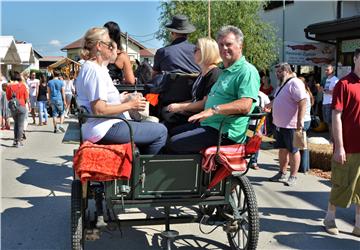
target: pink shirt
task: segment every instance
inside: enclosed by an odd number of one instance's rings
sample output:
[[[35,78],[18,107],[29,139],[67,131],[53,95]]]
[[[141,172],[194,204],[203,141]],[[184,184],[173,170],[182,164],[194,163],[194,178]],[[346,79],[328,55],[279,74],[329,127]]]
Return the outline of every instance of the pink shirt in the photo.
[[[274,98],[273,105],[273,122],[275,126],[282,128],[297,128],[298,102],[306,98],[307,93],[306,92],[304,84],[299,78],[294,78],[288,81],[278,94],[280,87],[277,88],[275,92],[276,97]]]

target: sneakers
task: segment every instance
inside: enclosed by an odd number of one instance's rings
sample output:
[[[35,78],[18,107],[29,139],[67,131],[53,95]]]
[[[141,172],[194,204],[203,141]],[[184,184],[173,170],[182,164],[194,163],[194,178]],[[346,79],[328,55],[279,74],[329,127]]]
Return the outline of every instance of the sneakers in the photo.
[[[65,130],[62,126],[58,126],[60,127],[58,128],[61,132],[65,133]]]
[[[14,141],[13,146],[17,148],[24,146],[23,142],[21,141],[17,141],[19,142]]]
[[[251,168],[255,170],[259,170],[261,168],[256,164],[258,163],[253,163],[251,166]]]
[[[325,218],[323,222],[326,232],[333,235],[338,235],[339,233],[339,231],[335,223],[335,220],[327,220]],[[354,232],[356,228],[355,226],[354,230]],[[360,231],[360,228],[359,229]]]
[[[288,186],[295,186],[296,185],[297,177],[295,176],[290,176],[286,182],[284,183]]]
[[[269,181],[276,182],[285,182],[286,180],[286,174],[282,173],[283,172],[278,172],[276,175],[270,178],[269,177]]]
[[[357,227],[355,226],[352,232],[353,235],[359,237],[360,237],[360,227]]]
[[[59,130],[55,128],[54,131],[54,133],[58,133],[59,131]]]

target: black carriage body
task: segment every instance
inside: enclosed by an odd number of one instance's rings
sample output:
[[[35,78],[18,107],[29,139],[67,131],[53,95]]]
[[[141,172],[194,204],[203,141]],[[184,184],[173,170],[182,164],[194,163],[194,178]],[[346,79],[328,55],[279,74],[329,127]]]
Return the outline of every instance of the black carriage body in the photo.
[[[209,191],[206,191],[207,187],[211,178],[211,174],[206,174],[201,168],[202,155],[198,154],[192,155],[141,155],[135,159],[130,180],[117,180],[106,182],[106,199],[119,204],[120,200],[124,198],[124,207],[152,207],[168,205],[197,205],[202,203],[211,204],[223,204],[227,203],[227,197],[226,193],[230,191],[229,182],[225,180],[221,182]],[[122,191],[128,186],[132,188],[127,195]]]

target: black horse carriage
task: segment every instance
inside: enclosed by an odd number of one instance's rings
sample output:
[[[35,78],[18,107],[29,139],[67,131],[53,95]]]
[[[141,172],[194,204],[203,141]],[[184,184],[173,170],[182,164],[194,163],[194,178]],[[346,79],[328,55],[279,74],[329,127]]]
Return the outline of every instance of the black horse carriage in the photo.
[[[202,170],[202,154],[183,155],[140,155],[134,144],[131,128],[127,121],[117,116],[107,116],[91,115],[81,108],[79,115],[80,130],[82,124],[89,118],[122,119],[129,127],[132,158],[132,170],[131,177],[126,180],[117,179],[104,182],[91,181],[81,182],[74,172],[71,195],[71,238],[72,250],[84,249],[85,240],[95,227],[100,230],[107,226],[117,227],[121,232],[121,225],[125,223],[134,225],[149,224],[165,224],[165,230],[161,233],[167,243],[165,247],[170,250],[172,241],[179,233],[169,228],[172,223],[197,222],[201,225],[209,225],[215,228],[221,227],[226,234],[231,248],[236,249],[256,249],[259,235],[259,221],[256,197],[251,184],[245,175],[251,166],[248,162],[244,171],[234,171],[209,190],[209,184],[223,167],[218,157],[214,157],[217,167],[216,171],[207,173]],[[163,218],[131,219],[124,221],[120,221],[118,215],[126,212],[126,208],[145,208],[148,207],[163,207]],[[175,206],[198,207],[196,216],[170,216],[170,208]],[[258,122],[264,119],[265,113],[259,112],[243,116],[250,117]],[[217,146],[216,154],[222,151],[220,131],[219,142]],[[89,204],[91,199],[95,199],[96,209],[92,208]],[[249,159],[253,153],[249,153],[238,157]],[[105,200],[105,208],[103,208],[103,200]],[[92,210],[96,210],[94,214]]]

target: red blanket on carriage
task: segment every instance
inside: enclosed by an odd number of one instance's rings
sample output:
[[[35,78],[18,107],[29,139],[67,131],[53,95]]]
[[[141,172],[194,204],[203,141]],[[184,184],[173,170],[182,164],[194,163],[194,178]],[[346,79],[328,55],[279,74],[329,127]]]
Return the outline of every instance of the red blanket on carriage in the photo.
[[[129,179],[131,174],[132,166],[132,152],[130,143],[113,145],[99,145],[86,141],[80,146],[75,155],[73,160],[75,172],[80,178],[82,182],[87,180],[96,181],[107,181],[117,179]]]
[[[216,171],[214,176],[208,186],[209,190],[222,180],[228,176],[234,171],[238,171],[242,172],[246,170],[247,162],[244,156],[252,154],[259,150],[261,142],[261,136],[255,135],[248,140],[247,144],[237,144],[221,146],[218,155],[217,162],[215,158],[216,156],[217,146],[210,147],[202,151],[203,158],[202,161],[202,169],[208,173],[212,171]]]

